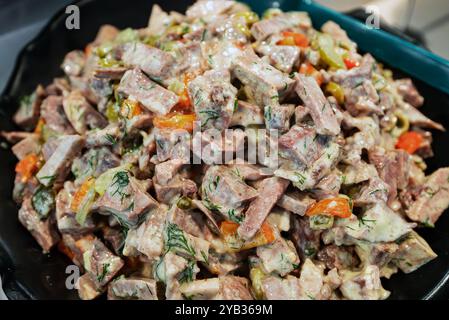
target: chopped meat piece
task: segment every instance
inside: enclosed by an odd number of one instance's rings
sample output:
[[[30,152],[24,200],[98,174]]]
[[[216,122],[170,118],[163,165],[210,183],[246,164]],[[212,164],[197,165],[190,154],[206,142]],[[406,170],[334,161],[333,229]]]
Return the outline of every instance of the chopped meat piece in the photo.
[[[60,238],[56,230],[53,217],[51,216],[42,221],[40,216],[34,209],[32,204],[31,197],[29,197],[24,199],[21,207],[18,214],[18,219],[22,224],[32,235],[38,243],[42,248],[45,253],[49,252],[51,248],[59,242]]]
[[[245,214],[245,218],[238,228],[238,234],[244,239],[248,240],[252,238],[260,228],[271,210],[284,193],[289,184],[289,181],[278,177],[270,177],[262,180],[258,189],[258,196],[250,204]]]
[[[103,287],[112,279],[123,266],[124,264],[123,260],[119,257],[114,255],[100,240],[92,236],[79,239],[76,243],[76,245],[83,254],[83,265],[87,273],[91,276],[93,281],[97,284],[98,287]]]
[[[191,137],[189,133],[184,130],[162,129],[154,129],[154,137],[156,145],[157,153],[157,160],[161,162],[171,159],[176,159],[183,160],[186,164],[190,159],[190,143]]]
[[[395,81],[396,88],[398,92],[403,98],[405,102],[410,103],[413,107],[418,108],[422,106],[424,102],[424,98],[420,95],[413,83],[411,79],[407,78],[406,79],[402,79],[398,80]]]
[[[434,224],[449,205],[449,168],[440,168],[428,177],[419,194],[414,201],[406,211],[407,216],[412,220],[430,224]]]
[[[298,278],[288,275],[287,274],[286,278],[282,278],[275,276],[268,276],[262,279],[262,288],[266,299],[271,300],[299,300],[301,295],[301,290],[299,280]]]
[[[178,175],[165,185],[161,185],[156,181],[154,181],[154,187],[156,194],[157,200],[163,203],[170,204],[173,199],[177,199],[181,195],[191,197],[197,192],[197,187],[195,182],[189,179],[181,177],[182,176]]]
[[[390,293],[383,288],[380,279],[379,270],[377,266],[366,266],[363,270],[358,272],[344,271],[342,278],[342,283],[340,287],[340,290],[345,298],[352,300],[382,300],[388,298]]]
[[[288,131],[290,127],[290,119],[295,111],[295,105],[281,105],[279,106],[265,106],[264,110],[265,124],[267,129],[271,129],[278,130],[282,133]]]
[[[351,51],[355,51],[357,48],[357,44],[350,40],[345,30],[344,30],[336,23],[332,21],[327,21],[326,23],[322,25],[321,29],[323,32],[328,34],[332,36],[337,42],[342,44],[345,47],[347,47],[351,49]]]
[[[315,124],[317,132],[324,135],[336,135],[340,133],[340,128],[333,110],[314,78],[305,76],[301,74],[297,74],[295,78],[297,82],[295,90],[298,95],[302,100],[309,111]]]
[[[360,85],[366,80],[370,80],[372,76],[373,68],[374,70],[375,60],[370,54],[366,54],[363,58],[361,62],[359,67],[355,67],[349,70],[339,70],[333,75],[333,80],[338,83],[343,87],[351,89],[355,88]]]
[[[120,159],[106,147],[102,147],[100,148],[91,148],[80,157],[75,158],[72,163],[71,170],[75,177],[76,177],[75,184],[80,185],[90,177],[98,177],[104,172],[108,170],[120,166]]]
[[[238,57],[244,55],[251,55],[257,57],[251,47],[248,47],[242,50],[243,49],[239,47],[233,42],[224,40],[220,41],[214,40],[216,41],[209,41],[201,43],[202,54],[207,60],[208,65],[213,69],[219,70],[230,69],[233,61]]]
[[[319,181],[319,182],[315,187],[312,192],[316,198],[320,199],[338,196],[340,189],[342,181],[342,175],[338,172],[333,172],[328,175]]]
[[[180,287],[180,291],[185,298],[195,300],[202,300],[215,299],[220,291],[221,283],[220,278],[207,278],[209,279],[195,280],[197,281],[188,282],[184,284]]]
[[[255,49],[256,51],[261,54],[268,57],[271,65],[283,72],[287,73],[291,73],[293,68],[299,60],[300,54],[300,48],[296,46],[289,46],[267,45],[261,45]]]
[[[138,101],[150,111],[161,115],[165,115],[170,112],[171,108],[178,102],[178,97],[173,92],[169,91],[155,83],[147,77],[138,69],[134,69],[132,70],[128,70],[121,79],[118,91],[124,93],[129,97]]]
[[[309,206],[311,206],[316,201],[303,193],[286,193],[279,199],[276,205],[298,215],[303,216],[307,210]]]
[[[265,40],[268,36],[279,33],[284,30],[293,27],[299,27],[308,28],[312,25],[309,17],[306,13],[302,12],[290,12],[281,14],[270,19],[264,19],[253,24],[251,31],[252,34],[256,40]]]
[[[14,115],[13,119],[16,124],[22,128],[27,129],[31,129],[35,127],[38,121],[39,116],[40,112],[41,104],[46,95],[45,89],[40,85],[38,85],[35,91],[29,96],[23,97],[20,103],[19,109]]]
[[[169,181],[173,179],[173,178],[185,163],[182,160],[178,159],[173,159],[156,165],[155,168],[155,177],[158,183],[162,185],[167,185]]]
[[[244,101],[238,100],[237,108],[234,112],[231,119],[229,126],[234,126],[238,125],[246,127],[250,125],[259,125],[264,124],[264,114],[260,107],[249,103]]]
[[[250,292],[248,279],[242,277],[232,276],[225,276],[219,278],[220,286],[217,299],[222,300],[254,300]]]
[[[288,91],[294,85],[294,80],[260,59],[250,56],[240,56],[235,59],[232,64],[233,74],[245,85],[250,89],[254,97],[255,101],[259,106],[276,105],[279,103],[279,98]]]
[[[281,155],[299,164],[302,164],[308,167],[322,155],[324,151],[324,147],[320,137],[316,133],[315,129],[306,127],[302,127],[295,125],[285,134],[279,138],[279,147]]]
[[[123,225],[133,227],[138,225],[149,211],[158,205],[156,201],[148,194],[140,181],[133,177],[131,177],[129,172],[125,171],[119,171],[114,176],[111,183],[107,188],[106,192],[94,203],[94,208],[101,213],[114,215]]]
[[[63,103],[64,110],[67,117],[74,129],[80,134],[84,134],[88,129],[99,128],[104,128],[107,124],[107,120],[97,111],[91,106],[84,96],[80,92],[75,90],[71,92],[68,96],[64,98]]]
[[[36,134],[32,134],[14,145],[11,149],[11,150],[18,159],[21,160],[30,154],[38,154],[41,150],[41,146],[39,140],[39,136]]]
[[[257,247],[257,254],[261,261],[264,273],[271,274],[269,273],[275,272],[282,276],[286,275],[295,269],[299,264],[299,259],[293,244],[293,243],[280,237],[272,243],[264,246]]]
[[[122,128],[120,124],[115,123],[111,123],[103,129],[97,130],[92,130],[87,132],[86,137],[86,148],[100,147],[105,146],[114,146],[118,142],[118,138],[121,136],[122,132],[121,133]]]
[[[71,76],[80,76],[82,73],[84,66],[86,58],[84,52],[79,50],[75,50],[68,53],[67,53],[61,66],[61,67],[66,75]]]
[[[375,166],[367,163],[363,161],[360,161],[354,165],[350,165],[345,168],[343,172],[343,178],[342,185],[350,185],[357,184],[362,182],[367,181],[372,177],[377,177],[378,175]]]
[[[53,131],[57,134],[74,134],[75,131],[70,123],[67,118],[63,106],[63,98],[58,96],[49,96],[42,102],[41,111],[41,116],[45,122],[45,127]]]
[[[400,215],[393,211],[384,203],[379,202],[370,208],[355,221],[349,223],[346,227],[346,233],[350,236],[356,239],[369,241],[370,242],[389,242],[394,241],[410,231],[416,226],[416,224],[407,222]]]
[[[299,254],[301,260],[305,260],[307,258],[313,258],[320,249],[320,239],[321,231],[317,230],[312,230],[310,227],[309,219],[306,215],[305,217],[293,216],[292,221],[293,225],[292,226],[291,234],[293,242]]]
[[[201,129],[215,128],[219,130],[225,130],[230,124],[236,100],[237,89],[230,83],[230,73],[227,71],[220,71],[210,70],[212,71],[207,71],[201,76],[197,77],[189,83],[188,87],[189,95],[194,106],[197,117],[201,123]]]
[[[37,179],[45,186],[49,186],[55,183],[59,183],[65,180],[66,177],[69,172],[73,159],[79,154],[84,145],[84,140],[81,136],[75,135],[69,135],[61,137],[57,148],[48,160],[36,175]]]
[[[324,262],[327,268],[331,269],[335,268],[339,269],[352,269],[358,265],[359,261],[355,255],[353,247],[347,246],[339,246],[332,244],[325,247],[318,252],[317,255],[318,260]]]
[[[165,78],[169,75],[170,69],[174,64],[175,61],[172,55],[155,47],[151,47],[139,42],[134,42],[126,45],[122,58],[124,63],[133,67],[137,67],[145,73],[151,78],[155,80],[160,80]]]
[[[34,133],[27,132],[23,131],[14,131],[8,132],[4,131],[0,131],[0,136],[2,137],[8,142],[12,144],[15,144],[29,137],[34,135]]]
[[[164,247],[163,233],[167,212],[167,208],[161,206],[158,208],[151,211],[146,221],[141,224],[137,229],[132,229],[128,231],[123,250],[123,255],[128,256],[135,256],[140,252],[150,259],[155,259],[163,253]]]
[[[244,180],[255,181],[272,176],[273,176],[273,170],[269,168],[252,164],[246,163],[233,163],[229,165],[229,166],[237,176],[241,177]]]
[[[363,206],[373,204],[377,202],[387,202],[388,198],[389,190],[390,186],[388,186],[382,179],[375,177],[369,178],[369,183],[361,189],[357,197],[354,198],[354,205],[359,206]]]
[[[111,41],[115,39],[119,32],[119,30],[115,27],[111,25],[107,24],[103,25],[102,25],[97,33],[96,37],[93,43],[93,45],[98,45],[103,43],[107,41]]]
[[[99,67],[94,70],[93,75],[90,82],[91,88],[92,89],[97,93],[103,93],[99,90],[100,88],[100,84],[102,81],[100,80],[120,80],[125,73],[128,69],[129,68],[121,67]],[[103,88],[105,89],[105,91],[109,89]],[[93,79],[94,81],[91,80]]]
[[[96,298],[102,294],[102,290],[98,285],[92,278],[90,274],[87,273],[79,277],[77,284],[79,297],[83,300],[92,300]]]
[[[423,265],[436,258],[437,254],[433,251],[425,240],[414,231],[410,232],[410,234],[406,235],[404,240],[400,243],[399,247],[394,256],[393,260],[394,264],[398,266],[404,273],[409,273],[414,271]]]
[[[242,208],[245,204],[257,197],[258,193],[255,189],[249,186],[238,176],[231,170],[223,166],[211,166],[206,172],[202,184],[202,200],[205,206],[213,210],[219,211],[221,213],[228,219],[235,220],[241,220]]]
[[[377,103],[379,103],[379,96],[374,86],[370,80],[364,80],[362,84],[352,89],[347,89],[345,92],[345,106],[349,113],[354,116],[373,114],[382,115],[383,111],[381,105]]]
[[[119,278],[112,282],[108,287],[108,300],[118,300],[122,299],[129,300],[158,300],[157,293],[156,282],[154,279],[136,278],[126,278],[122,277],[124,278]]]
[[[222,14],[229,10],[235,3],[234,1],[222,0],[224,1],[203,0],[199,0],[193,5],[187,9],[186,13],[187,17],[192,18],[201,18],[210,19],[210,17]]]

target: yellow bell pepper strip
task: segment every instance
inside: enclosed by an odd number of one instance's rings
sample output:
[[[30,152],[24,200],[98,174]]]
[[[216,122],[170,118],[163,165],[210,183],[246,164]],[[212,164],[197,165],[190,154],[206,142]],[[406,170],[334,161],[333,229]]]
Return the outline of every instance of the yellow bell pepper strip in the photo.
[[[259,17],[258,17],[257,13],[256,13],[252,11],[243,11],[235,14],[236,17],[243,17],[248,25],[251,25],[256,22],[259,21]]]
[[[25,183],[26,182],[37,173],[40,167],[41,163],[40,159],[39,158],[36,154],[32,153],[31,153],[18,162],[15,168],[15,172],[21,176],[21,182]]]
[[[327,215],[334,216],[342,218],[346,218],[350,217],[352,213],[351,210],[349,201],[347,198],[339,197],[331,198],[322,200],[310,206],[306,212],[306,216],[323,215]]]
[[[318,50],[320,54],[321,60],[325,63],[330,67],[340,69],[346,69],[346,66],[344,62],[342,57],[336,52],[334,42],[331,36],[326,34],[319,34],[317,40]]]
[[[422,142],[423,142],[423,138],[421,134],[418,133],[413,131],[409,131],[401,135],[398,140],[395,147],[399,149],[405,150],[407,153],[412,154],[416,152],[419,148]]]
[[[332,95],[336,99],[339,104],[343,104],[345,99],[345,96],[344,91],[341,86],[334,82],[329,82],[326,86],[325,90],[328,94]]]
[[[323,82],[323,78],[322,74],[309,63],[308,62],[306,63],[301,64],[299,71],[299,73],[309,76],[310,76],[314,77],[320,87]]]
[[[193,114],[170,113],[165,116],[158,116],[153,119],[153,123],[156,128],[182,129],[191,132],[193,131],[193,125],[197,115]]]
[[[39,135],[41,135],[43,128],[43,127],[45,124],[45,120],[43,118],[39,118],[38,122],[34,130],[34,134],[35,133]]]
[[[132,100],[128,99],[124,99],[122,103],[120,110],[120,114],[125,118],[130,119],[143,113],[143,109],[139,102]]]
[[[220,226],[220,230],[226,242],[232,251],[236,251],[245,250],[253,248],[271,243],[275,240],[275,236],[274,232],[272,228],[268,223],[264,222],[259,230],[256,234],[253,239],[245,242],[238,236],[237,231],[239,224],[235,222],[229,221],[223,221]]]
[[[283,32],[282,33],[283,39],[280,40],[275,44],[280,45],[297,46],[303,48],[305,48],[309,46],[309,41],[306,35],[289,31],[285,31]]]

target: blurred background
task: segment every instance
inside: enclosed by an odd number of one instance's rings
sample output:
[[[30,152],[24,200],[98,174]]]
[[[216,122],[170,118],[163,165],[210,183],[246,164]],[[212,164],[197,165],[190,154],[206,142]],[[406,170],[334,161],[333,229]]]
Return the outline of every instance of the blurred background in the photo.
[[[363,15],[364,9],[367,5],[376,5],[383,20],[390,26],[406,34],[428,49],[449,60],[449,0],[315,0],[317,2],[342,12],[353,12],[357,9],[363,9],[356,12]],[[0,92],[2,92],[14,65],[15,59],[21,48],[29,41],[36,36],[49,19],[60,9],[73,2],[73,0],[0,0]],[[175,0],[162,0],[166,1],[177,1]]]

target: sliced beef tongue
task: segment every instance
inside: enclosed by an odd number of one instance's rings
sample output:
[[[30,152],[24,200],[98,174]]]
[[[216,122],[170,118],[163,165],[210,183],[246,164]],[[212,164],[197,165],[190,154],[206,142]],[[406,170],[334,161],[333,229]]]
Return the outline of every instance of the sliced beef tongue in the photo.
[[[359,193],[354,199],[354,206],[363,206],[372,204],[378,202],[387,202],[389,193],[390,187],[385,181],[377,177],[373,177],[369,179],[369,183],[362,188]]]
[[[362,84],[352,89],[345,89],[345,106],[348,111],[354,116],[372,114],[382,115],[383,113],[382,107],[379,103],[379,96],[374,86],[370,80],[364,80]]]
[[[41,116],[45,122],[45,127],[53,131],[57,134],[74,134],[75,132],[65,113],[63,106],[63,98],[59,96],[49,96],[42,102],[41,111]]]
[[[417,109],[409,104],[405,103],[401,105],[401,110],[408,119],[410,123],[410,124],[414,125],[418,127],[433,129],[441,131],[445,131],[445,129],[441,124],[434,121],[430,119],[423,114]]]
[[[308,167],[320,157],[324,152],[324,146],[321,142],[321,139],[317,134],[315,129],[311,127],[303,127],[295,125],[287,132],[279,138],[279,149],[282,156],[294,162]]]
[[[281,14],[269,19],[264,19],[253,24],[251,32],[255,39],[260,41],[265,39],[271,35],[279,33],[284,30],[289,28],[296,27],[300,27],[306,29],[311,27],[311,21],[309,17],[306,13],[302,12],[290,12]]]
[[[260,106],[269,106],[278,105],[280,100],[285,94],[289,92],[295,82],[285,74],[265,62],[261,59],[248,55],[235,58],[232,64],[233,75],[239,79],[250,91],[255,100],[256,104]]]
[[[64,97],[63,103],[63,107],[66,115],[69,121],[75,130],[80,134],[84,134],[89,129],[101,129],[105,127],[108,123],[106,119],[96,110],[91,106],[87,100],[80,91],[74,90],[68,96]]]
[[[40,183],[45,186],[49,186],[55,183],[60,183],[64,181],[68,174],[73,160],[81,151],[86,141],[81,136],[75,135],[67,135],[59,138],[59,143],[57,148],[39,171],[36,176]]]
[[[242,212],[246,204],[257,197],[258,193],[255,189],[246,184],[238,175],[230,169],[224,166],[210,166],[206,172],[202,182],[201,191],[202,201],[206,207],[213,211],[219,211],[226,219],[234,221],[242,221]]]
[[[28,197],[23,200],[22,206],[19,211],[18,215],[18,219],[22,224],[33,236],[42,248],[45,253],[49,252],[51,248],[59,242],[60,238],[57,232],[54,221],[53,215],[43,220],[42,220],[40,215],[35,211],[32,204],[31,197]]]
[[[67,53],[61,66],[62,69],[66,75],[71,76],[81,76],[86,61],[86,57],[83,51],[77,50],[75,50],[68,53]]]
[[[413,106],[413,107],[418,108],[422,106],[424,102],[424,98],[420,95],[413,83],[411,79],[407,78],[406,79],[402,79],[398,80],[395,81],[396,88],[399,94],[403,97],[404,101],[405,101]]]
[[[230,1],[228,0],[222,1],[204,0],[200,0],[193,4],[188,10],[187,8],[186,14],[188,18],[202,18],[209,19],[214,16],[222,14],[228,11],[235,3],[235,1]]]
[[[334,81],[338,83],[345,88],[351,89],[355,88],[360,85],[366,80],[371,80],[373,71],[375,64],[375,60],[370,54],[366,54],[362,59],[359,67],[356,67],[349,70],[338,70],[332,77]]]
[[[142,222],[146,214],[152,209],[156,208],[159,204],[146,191],[142,182],[131,176],[130,172],[123,170],[115,173],[113,178],[105,193],[95,202],[93,210],[95,210],[103,214],[111,214],[117,218],[122,225],[130,227],[135,227]]]
[[[265,124],[267,129],[271,129],[278,130],[283,133],[289,130],[290,126],[290,119],[295,111],[295,107],[292,103],[287,105],[283,105],[277,106],[278,105],[270,106],[265,106],[264,110]]]
[[[294,246],[292,242],[279,237],[273,243],[263,246],[257,247],[257,255],[260,259],[262,267],[264,272],[268,274],[274,272],[282,276],[286,275],[295,269],[295,266],[299,264],[299,258],[297,254]]]
[[[128,70],[121,79],[118,91],[138,101],[150,111],[162,115],[166,115],[178,101],[178,97],[172,92],[162,87],[148,78],[140,69],[136,68],[132,70]]]
[[[447,208],[449,205],[449,168],[440,168],[432,174],[428,176],[424,185],[420,188],[421,192],[417,195],[415,199],[406,210],[407,216],[414,221],[417,221],[429,225],[433,225]]]
[[[340,132],[340,128],[335,114],[330,104],[324,95],[321,89],[313,77],[308,77],[298,73],[295,77],[296,81],[295,91],[304,103],[305,107],[307,107],[315,124],[317,133],[324,135],[338,135]]]
[[[166,161],[170,159],[178,159],[184,161],[186,164],[190,159],[190,145],[191,135],[187,131],[183,130],[164,129],[160,129],[156,128],[154,131],[154,137],[156,145],[157,155],[157,161],[162,162]]]
[[[29,96],[22,98],[18,111],[14,115],[13,119],[16,124],[22,128],[29,130],[33,129],[36,125],[38,121],[40,112],[41,104],[43,100],[46,96],[46,91],[40,84],[33,93]]]
[[[293,68],[299,60],[300,56],[300,48],[296,46],[283,46],[263,44],[256,48],[256,51],[261,54],[268,57],[270,64],[281,71],[287,73],[291,73]]]
[[[20,160],[30,154],[38,154],[41,150],[40,140],[38,135],[36,134],[30,134],[29,136],[14,145],[11,149],[15,156]]]
[[[408,182],[410,166],[408,154],[402,150],[398,150],[386,152],[383,148],[378,147],[369,151],[369,156],[370,162],[374,164],[379,174],[379,177],[388,184],[388,203],[391,204],[396,198],[398,189],[402,190],[407,186]]]
[[[110,281],[111,281],[124,265],[123,259],[115,255],[97,238],[91,235],[82,238],[76,241],[76,246],[82,254],[83,258],[83,265],[87,273],[98,288],[102,288]]]
[[[111,283],[108,287],[108,300],[158,300],[156,280],[152,279],[131,277],[130,278],[120,277]]]
[[[157,259],[164,252],[164,240],[163,236],[165,223],[168,209],[165,205],[160,205],[159,207],[151,211],[146,220],[139,226],[135,229],[131,229],[128,231],[123,250],[123,255],[132,257],[141,254],[145,255],[148,259],[153,260]]]
[[[316,201],[309,196],[303,193],[297,192],[288,192],[281,196],[281,197],[276,204],[278,206],[293,213],[298,215],[303,216],[309,207],[316,202]]]
[[[238,233],[243,239],[248,240],[254,236],[260,228],[271,210],[284,193],[289,184],[289,181],[278,177],[271,177],[261,181],[258,190],[258,196],[250,204],[245,214],[245,218],[238,228]]]
[[[168,184],[168,182],[174,178],[174,177],[184,164],[183,160],[177,159],[173,159],[156,165],[155,168],[155,174],[154,176],[156,181],[161,184],[164,185]]]
[[[230,124],[230,126],[235,126],[237,125],[246,127],[250,125],[259,125],[264,124],[264,115],[262,109],[258,106],[244,101],[238,100],[237,104],[237,108],[234,110]]]
[[[168,78],[170,75],[171,67],[174,66],[175,60],[171,54],[154,47],[151,47],[139,42],[127,43],[123,53],[122,59],[125,64],[130,66],[139,68],[141,70],[151,78],[157,81]]]
[[[188,87],[189,95],[193,104],[197,118],[201,123],[201,129],[215,128],[221,131],[227,128],[230,124],[236,101],[237,90],[230,82],[230,72],[221,70],[221,71],[212,70],[206,72],[201,76],[197,77],[189,83]]]
[[[119,139],[123,133],[123,126],[121,121],[117,123],[111,123],[104,128],[99,130],[91,130],[86,133],[86,147],[89,148],[107,146],[112,146],[116,145]]]

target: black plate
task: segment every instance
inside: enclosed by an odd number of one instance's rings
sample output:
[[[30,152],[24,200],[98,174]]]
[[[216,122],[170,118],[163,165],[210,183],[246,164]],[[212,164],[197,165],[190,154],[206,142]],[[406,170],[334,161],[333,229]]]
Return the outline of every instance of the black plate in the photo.
[[[146,25],[153,1],[149,0],[135,0],[131,1],[116,0],[98,1],[82,1],[78,3],[81,10],[81,30],[67,30],[65,26],[66,15],[62,9],[35,39],[23,49],[18,59],[14,72],[0,101],[0,130],[11,130],[16,128],[10,119],[17,107],[17,102],[22,95],[30,93],[39,83],[48,84],[54,77],[62,75],[59,66],[65,54],[70,50],[82,48],[94,38],[100,26],[106,23],[112,24],[120,28],[133,27],[138,28]],[[11,198],[16,160],[11,151],[1,148],[0,153],[0,166],[2,170],[2,177],[0,187],[0,272],[4,281],[4,288],[10,298],[55,299],[77,299],[76,290],[67,290],[65,286],[65,268],[71,262],[56,250],[47,255],[43,255],[39,247],[31,236],[20,224],[17,219],[18,208]],[[449,295],[449,286],[445,285],[449,270],[449,215],[443,215],[438,222],[435,229],[422,229],[418,231],[430,244],[439,257],[412,274],[406,275],[400,273],[393,276],[392,280],[383,281],[386,288],[392,291],[392,299],[415,299],[434,298],[447,299]],[[449,97],[419,81],[414,81],[427,101],[422,109],[425,114],[449,128]],[[428,161],[428,172],[432,172],[440,167],[449,166],[449,134],[435,132],[433,146],[436,156]],[[161,1],[161,6],[166,10],[175,10],[183,12],[191,1]]]

